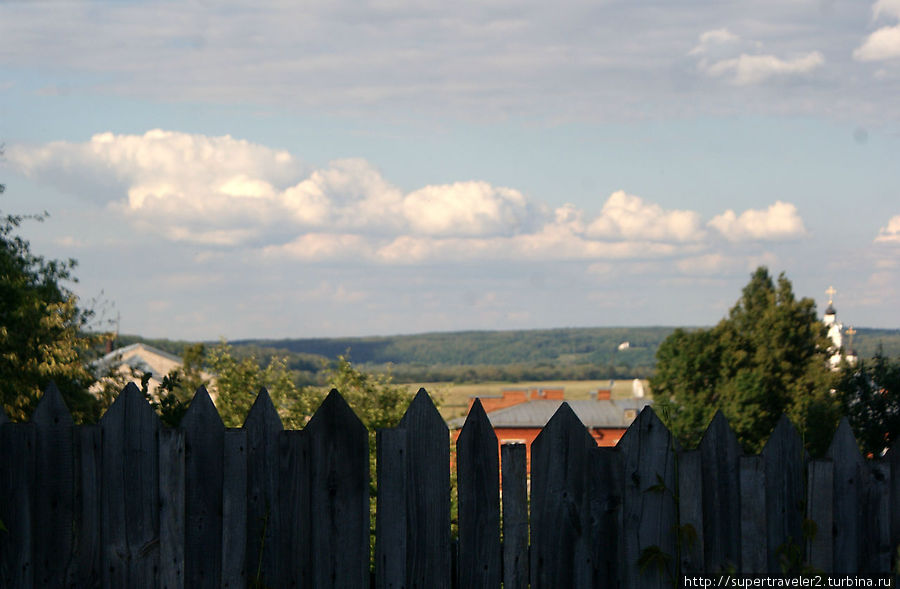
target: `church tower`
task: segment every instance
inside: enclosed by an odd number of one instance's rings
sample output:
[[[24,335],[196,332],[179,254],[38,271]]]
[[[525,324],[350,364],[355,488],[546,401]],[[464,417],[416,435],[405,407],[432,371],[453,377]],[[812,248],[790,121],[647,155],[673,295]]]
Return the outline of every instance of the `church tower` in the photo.
[[[836,292],[833,286],[829,286],[829,288],[825,291],[829,298],[828,306],[825,311],[823,322],[828,329],[827,334],[832,343],[829,349],[832,354],[829,358],[829,364],[832,370],[838,370],[843,356],[843,328],[842,323],[838,322],[835,309],[833,303],[833,298]],[[851,351],[847,358],[848,362],[855,363],[855,351]]]

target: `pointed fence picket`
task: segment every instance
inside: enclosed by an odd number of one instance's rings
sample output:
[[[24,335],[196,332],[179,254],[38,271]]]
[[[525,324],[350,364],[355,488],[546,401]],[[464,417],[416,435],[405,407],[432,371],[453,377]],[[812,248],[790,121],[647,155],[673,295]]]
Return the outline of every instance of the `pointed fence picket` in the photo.
[[[8,530],[0,533],[0,587],[303,587],[369,587],[371,578],[378,588],[523,588],[666,587],[683,574],[752,573],[777,575],[805,564],[829,574],[889,574],[900,534],[900,449],[894,447],[883,460],[864,460],[846,421],[839,426],[826,458],[809,461],[795,427],[783,416],[760,455],[744,456],[725,417],[717,413],[697,449],[681,450],[651,408],[642,411],[616,448],[598,448],[570,408],[564,403],[532,446],[532,477],[526,473],[524,444],[500,447],[481,404],[476,402],[457,441],[459,537],[457,558],[450,540],[449,432],[426,392],[420,390],[398,426],[377,433],[376,547],[374,564],[369,562],[368,432],[337,391],[331,392],[303,431],[285,430],[267,392],[261,391],[242,428],[226,429],[204,388],[199,389],[179,428],[164,427],[136,386],[126,387],[97,425],[74,425],[57,388],[50,386],[28,424],[9,423],[0,412],[0,519]]]
[[[499,461],[496,436],[480,401],[476,400],[471,409],[457,441],[459,548],[459,589],[483,587],[498,587],[501,579],[500,514]]]

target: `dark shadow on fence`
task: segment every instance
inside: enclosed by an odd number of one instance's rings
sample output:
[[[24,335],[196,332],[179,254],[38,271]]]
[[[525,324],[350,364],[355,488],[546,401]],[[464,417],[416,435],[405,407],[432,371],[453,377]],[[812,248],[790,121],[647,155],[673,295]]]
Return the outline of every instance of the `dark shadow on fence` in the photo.
[[[29,424],[10,423],[0,411],[0,518],[8,530],[0,533],[0,588],[68,587],[153,588],[252,587],[422,588],[481,587],[528,588],[660,588],[679,584],[683,575],[726,572],[778,575],[813,570],[836,575],[889,574],[900,535],[900,453],[894,449],[882,460],[863,460],[846,420],[840,424],[826,458],[811,461],[794,426],[783,416],[760,455],[745,456],[725,418],[717,413],[697,449],[682,450],[650,407],[638,416],[616,448],[599,448],[565,402],[533,444],[530,482],[527,477],[524,445],[504,445],[498,455],[497,440],[480,402],[475,402],[457,442],[459,523],[458,555],[450,538],[450,451],[448,430],[424,389],[418,393],[398,427],[377,432],[376,549],[370,564],[368,433],[339,393],[332,390],[303,431],[285,430],[266,391],[261,391],[242,428],[226,429],[205,389],[199,389],[179,428],[164,427],[135,385],[127,386],[97,425],[75,425],[55,386],[50,385]]]

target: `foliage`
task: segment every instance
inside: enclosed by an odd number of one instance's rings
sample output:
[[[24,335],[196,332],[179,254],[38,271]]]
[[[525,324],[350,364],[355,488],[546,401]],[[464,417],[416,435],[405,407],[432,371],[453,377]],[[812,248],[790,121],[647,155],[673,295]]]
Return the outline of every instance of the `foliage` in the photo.
[[[86,391],[95,380],[88,368],[88,356],[101,336],[84,334],[85,328],[93,314],[79,307],[77,296],[66,287],[64,283],[76,281],[72,273],[76,265],[75,260],[48,260],[31,252],[29,242],[16,233],[23,220],[44,221],[47,213],[32,216],[0,215],[0,347],[0,402],[10,419],[24,421],[29,417],[43,391],[52,379],[58,386],[76,422],[93,421],[99,417],[99,403]]]
[[[855,366],[844,366],[837,387],[844,408],[861,449],[865,455],[880,456],[883,450],[891,446],[900,435],[900,358],[893,362],[879,352],[871,361],[862,360]]]
[[[232,346],[223,341],[206,353],[206,362],[211,372],[215,374],[215,383],[211,386],[216,395],[216,405],[223,422],[229,427],[241,427],[255,398],[262,388],[266,388],[286,427],[298,430],[310,417],[322,398],[321,391],[309,388],[301,390],[297,386],[284,358],[272,357],[266,366],[262,367],[256,357],[251,355],[240,359],[236,358]]]
[[[808,449],[819,453],[826,448],[837,422],[841,404],[830,394],[834,378],[827,365],[828,346],[824,325],[816,317],[815,304],[810,298],[795,299],[790,281],[782,274],[775,284],[765,268],[759,267],[728,316],[711,329],[691,331],[677,330],[663,342],[657,353],[657,371],[650,384],[655,397],[673,408],[666,423],[685,444],[696,445],[717,409],[721,409],[747,450],[758,451],[770,435],[781,413],[786,412],[803,434]]]

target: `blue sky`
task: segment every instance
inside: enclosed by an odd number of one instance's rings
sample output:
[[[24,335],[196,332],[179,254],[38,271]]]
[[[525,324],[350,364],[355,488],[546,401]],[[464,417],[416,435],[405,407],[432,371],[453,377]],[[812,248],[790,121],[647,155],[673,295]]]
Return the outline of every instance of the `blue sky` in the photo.
[[[7,185],[1,210],[20,213],[50,211],[49,220],[23,228],[36,252],[79,260],[77,292],[85,301],[99,297],[124,332],[175,338],[345,336],[464,329],[503,329],[605,325],[711,325],[725,314],[758,264],[789,275],[799,296],[811,296],[824,308],[826,287],[834,284],[839,319],[856,326],[900,328],[900,31],[900,0],[589,2],[381,2],[0,2],[0,139],[5,145],[0,180]]]

